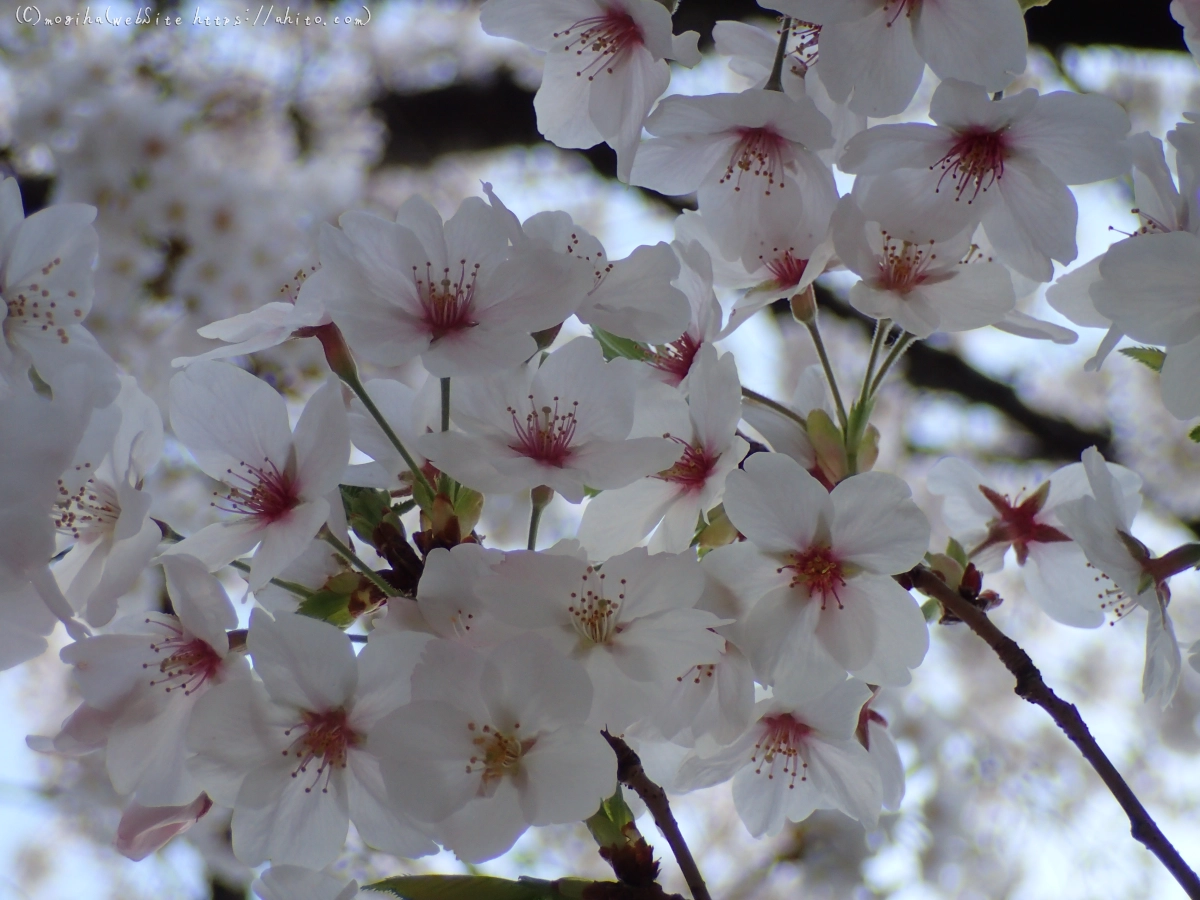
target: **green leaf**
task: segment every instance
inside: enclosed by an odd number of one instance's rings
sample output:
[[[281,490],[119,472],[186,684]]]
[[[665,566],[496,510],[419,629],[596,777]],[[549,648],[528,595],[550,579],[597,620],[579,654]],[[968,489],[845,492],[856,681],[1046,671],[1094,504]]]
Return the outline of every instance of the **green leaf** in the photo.
[[[942,613],[942,608],[940,602],[935,599],[930,599],[921,605],[921,611],[926,622],[931,622],[939,618]]]
[[[340,489],[348,523],[356,536],[368,544],[374,545],[374,532],[381,520],[391,512],[391,497],[387,491],[341,484]]]
[[[1142,346],[1144,347],[1120,348],[1120,353],[1139,362],[1153,370],[1161,373],[1166,353],[1158,348]]]
[[[1052,0],[1018,0],[1022,12],[1026,12],[1030,8],[1034,7],[1047,6]]]
[[[951,537],[948,541],[946,551],[946,555],[958,563],[965,570],[969,562],[967,555],[964,549],[958,541]]]
[[[1200,443],[1200,425],[1198,425],[1189,432],[1189,438],[1194,442]]]
[[[606,360],[610,360],[620,357],[636,360],[643,360],[650,354],[646,346],[636,341],[615,335],[593,326],[591,330],[595,338],[601,345]]]
[[[585,822],[590,832],[600,847],[612,847],[623,846],[630,842],[631,837],[639,837],[636,828],[629,830],[634,821],[633,813],[624,799],[619,784],[615,793],[601,804],[600,809]]]
[[[349,603],[350,595],[329,590],[319,590],[300,602],[297,612],[302,615],[328,622],[339,627],[347,627],[354,621],[354,617],[349,611]]]
[[[515,881],[491,876],[457,875],[428,875],[424,876],[401,876],[366,885],[364,889],[392,894],[405,900],[563,900],[580,897],[583,886],[592,883],[575,879],[561,879],[554,881],[526,878]]]

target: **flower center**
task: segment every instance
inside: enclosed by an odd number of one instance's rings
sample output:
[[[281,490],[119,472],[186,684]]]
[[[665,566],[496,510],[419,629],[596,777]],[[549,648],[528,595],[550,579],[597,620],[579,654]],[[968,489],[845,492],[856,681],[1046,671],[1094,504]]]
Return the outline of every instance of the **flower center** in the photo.
[[[0,294],[5,300],[7,315],[2,324],[6,339],[15,328],[22,326],[43,332],[53,331],[61,344],[69,343],[69,336],[65,326],[59,322],[64,319],[68,325],[83,318],[83,308],[77,305],[77,292],[71,289],[66,292],[68,304],[66,309],[60,308],[58,300],[50,300],[50,290],[35,282],[22,287],[18,286],[9,289],[16,294],[10,298]],[[52,261],[41,267],[42,275],[48,275],[63,262],[56,256]]]
[[[590,82],[600,73],[613,74],[615,66],[621,64],[630,51],[643,44],[642,31],[633,17],[621,9],[606,9],[603,15],[584,19],[553,35],[555,39],[569,38],[563,49],[568,52],[573,50],[580,59],[581,67],[576,73],[577,78],[586,76]]]
[[[165,654],[156,667],[151,663],[143,663],[143,669],[157,668],[161,676],[150,681],[151,686],[165,685],[165,693],[181,690],[185,696],[193,694],[218,673],[224,661],[213,647],[198,638],[186,636],[178,625],[156,622],[168,630],[168,637],[161,641],[150,645],[156,656]]]
[[[784,187],[783,171],[789,142],[768,127],[748,128],[744,127],[736,129],[739,141],[732,151],[725,172],[719,180],[722,184],[728,181],[734,181],[734,191],[740,191],[742,175],[747,175],[764,180],[762,187],[765,196],[769,196],[777,181],[780,188]]]
[[[488,725],[478,726],[472,721],[466,726],[472,734],[471,740],[475,749],[469,759],[465,769],[468,775],[479,773],[481,777],[479,796],[491,796],[497,785],[505,776],[514,775],[519,771],[521,757],[536,744],[536,738],[522,739],[517,733],[520,729],[520,723],[514,723],[511,735],[501,732]]]
[[[270,524],[283,518],[300,503],[299,488],[294,476],[286,471],[281,472],[272,460],[264,458],[262,466],[252,466],[240,461],[239,466],[242,471],[227,470],[227,474],[244,483],[244,487],[233,485],[224,499],[230,506],[222,506],[215,502],[210,505],[222,510],[260,518],[264,524]]]
[[[587,642],[593,645],[608,645],[622,630],[616,615],[625,596],[623,591],[627,579],[621,579],[616,600],[605,598],[605,573],[597,573],[593,566],[588,566],[585,574],[581,576],[582,585],[579,592],[570,592],[570,604],[567,608],[577,633]]]
[[[1003,176],[1005,160],[1008,154],[1003,130],[991,131],[976,127],[961,133],[946,155],[929,169],[940,166],[942,171],[935,192],[939,192],[943,183],[948,177],[954,183],[956,203],[969,191],[968,204],[973,203],[980,193],[984,193]]]
[[[884,14],[887,18],[886,27],[891,28],[902,14],[909,18],[913,16],[915,8],[919,6],[920,0],[885,0],[884,5]]]
[[[805,742],[812,729],[797,720],[790,714],[786,713],[774,716],[765,716],[760,721],[764,733],[755,745],[751,758],[755,775],[765,773],[769,780],[774,780],[777,764],[781,778],[789,780],[788,789],[794,789],[798,775],[801,782],[806,781],[807,763],[804,758]]]
[[[468,269],[466,260],[462,259],[457,277],[451,278],[452,270],[448,267],[443,270],[441,279],[435,281],[431,263],[426,263],[425,278],[420,277],[417,268],[413,266],[413,276],[422,310],[422,321],[429,329],[435,341],[451,333],[470,328],[478,323],[472,317],[474,296],[480,264],[476,263]]]
[[[839,589],[847,583],[843,567],[829,546],[815,545],[793,556],[794,562],[777,570],[780,574],[786,569],[791,570],[792,574],[789,587],[805,586],[810,596],[820,595],[821,599],[821,608],[824,612],[830,596],[836,602],[838,610],[844,608],[838,594]]]
[[[78,540],[88,541],[104,537],[112,533],[120,516],[121,511],[115,489],[105,482],[88,481],[73,494],[68,495],[60,479],[58,485],[59,495],[67,497],[57,504],[54,521],[57,530]]]
[[[571,454],[571,443],[575,434],[577,401],[572,403],[570,412],[559,413],[559,397],[552,397],[554,406],[543,406],[539,411],[534,405],[534,398],[532,394],[528,396],[531,410],[522,421],[518,419],[516,410],[511,407],[506,408],[512,417],[516,441],[510,448],[532,459],[560,468],[564,465]]]
[[[673,386],[678,386],[689,372],[694,358],[700,347],[700,343],[688,332],[675,341],[662,346],[651,356],[646,361],[649,365],[667,374]]]
[[[777,285],[781,289],[791,287],[798,284],[804,276],[808,263],[808,259],[798,259],[793,255],[792,248],[789,248],[781,254],[768,260],[761,256],[759,257],[773,277]]]
[[[997,512],[999,516],[989,522],[988,534],[982,543],[971,551],[971,557],[986,548],[998,544],[1011,544],[1016,554],[1018,563],[1024,565],[1028,557],[1029,545],[1033,543],[1067,542],[1071,540],[1066,534],[1054,527],[1037,521],[1049,492],[1049,483],[1045,483],[1029,497],[1015,505],[1007,497],[981,484],[978,488]]]
[[[939,280],[938,276],[931,274],[928,270],[938,256],[934,251],[935,241],[931,240],[926,244],[919,244],[905,240],[898,240],[886,232],[882,232],[884,242],[881,257],[878,263],[878,287],[904,295],[922,283]]]
[[[704,486],[716,463],[716,459],[710,456],[703,447],[691,445],[679,438],[664,433],[664,436],[682,445],[684,449],[682,455],[672,467],[659,473],[654,477],[695,490]]]
[[[324,778],[323,793],[328,793],[329,783],[335,769],[346,769],[348,750],[361,742],[361,737],[349,727],[345,710],[339,708],[324,712],[302,711],[302,722],[284,732],[289,737],[296,729],[304,729],[302,733],[287,750],[282,751],[284,756],[294,755],[298,760],[297,767],[291,773],[293,779],[306,772],[314,761],[319,761],[312,783],[304,789],[307,794]]]

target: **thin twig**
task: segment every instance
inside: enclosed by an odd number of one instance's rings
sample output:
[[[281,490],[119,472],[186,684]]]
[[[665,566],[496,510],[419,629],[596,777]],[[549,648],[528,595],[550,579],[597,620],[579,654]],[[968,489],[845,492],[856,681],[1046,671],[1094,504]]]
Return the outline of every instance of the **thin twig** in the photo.
[[[776,52],[771,72],[767,81],[764,86],[764,90],[782,92],[782,73],[784,61],[787,55],[787,43],[790,36],[791,21],[790,17],[784,17],[780,31],[780,39]]]
[[[835,403],[840,425],[844,434],[848,425],[848,419],[833,370],[816,322],[805,323],[815,346]]]
[[[870,392],[872,396],[880,387],[886,374],[894,364],[915,340],[915,336],[908,333],[902,333],[893,344],[889,353],[883,362],[871,383]]]
[[[1022,648],[993,624],[984,612],[941,579],[930,569],[921,564],[907,574],[913,585],[938,601],[951,613],[964,622],[991,647],[1016,680],[1015,694],[1044,709],[1090,763],[1130,819],[1132,836],[1157,857],[1193,900],[1200,900],[1200,879],[1158,827],[1148,812],[1099,746],[1075,706],[1059,698],[1044,682],[1040,672]]]
[[[885,318],[876,321],[875,329],[870,348],[868,363],[864,377],[858,405],[864,407],[871,395],[871,385],[880,351],[885,342],[891,327],[891,319]]]
[[[451,381],[449,377],[441,377],[440,382],[441,406],[441,431],[448,431],[450,426],[450,399]]]
[[[807,427],[806,418],[782,404],[748,388],[742,387],[742,396],[746,399],[768,408],[797,423],[803,428]]]
[[[616,753],[618,764],[618,781],[633,790],[643,801],[652,814],[657,826],[669,844],[694,900],[712,900],[707,887],[674,817],[665,791],[646,776],[639,757],[621,738],[613,736],[606,730],[601,732]]]
[[[343,376],[344,381],[358,397],[368,412],[380,427],[389,441],[400,454],[412,472],[415,482],[425,489],[431,497],[435,494],[434,489],[414,459],[371,398],[360,380],[356,377],[349,381]]]
[[[317,536],[326,541],[342,557],[383,592],[385,597],[396,596],[399,592],[397,588],[391,585],[372,569],[351,550],[347,545],[342,542],[325,527]]]

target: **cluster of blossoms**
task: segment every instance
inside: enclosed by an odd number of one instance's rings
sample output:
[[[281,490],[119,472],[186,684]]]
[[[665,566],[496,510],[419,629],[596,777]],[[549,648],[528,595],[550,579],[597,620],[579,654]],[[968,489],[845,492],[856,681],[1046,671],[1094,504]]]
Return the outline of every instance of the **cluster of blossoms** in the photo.
[[[1200,563],[1197,544],[1156,556],[1131,533],[1141,500],[1139,476],[1089,450],[1028,495],[1008,496],[959,459],[939,461],[926,480],[951,540],[931,553],[931,524],[902,478],[873,470],[880,440],[870,415],[886,374],[915,339],[988,326],[1054,342],[1075,336],[1018,310],[1018,301],[1075,258],[1076,201],[1068,188],[1134,172],[1144,229],[1055,286],[1053,301],[1081,325],[1110,327],[1098,359],[1123,336],[1163,345],[1163,404],[1178,417],[1200,416],[1200,322],[1194,121],[1173,130],[1178,187],[1155,138],[1133,135],[1122,108],[1102,97],[1008,89],[1025,66],[1025,30],[1015,1],[780,0],[777,32],[722,22],[717,45],[754,84],[740,93],[666,97],[670,65],[697,63],[696,34],[672,35],[670,12],[655,0],[486,0],[482,26],[547,53],[536,109],[542,134],[562,147],[613,146],[623,180],[673,196],[695,192],[699,209],[679,217],[675,239],[610,260],[601,242],[560,210],[518,219],[487,184],[448,218],[416,196],[389,218],[354,210],[318,230],[313,271],[294,296],[204,327],[222,346],[177,362],[167,401],[170,431],[214,484],[212,523],[185,538],[158,517],[146,481],[165,451],[160,408],[106,356],[86,328],[98,250],[93,207],[62,203],[25,218],[15,180],[0,184],[0,289],[6,299],[0,357],[0,664],[9,668],[40,654],[59,621],[73,640],[62,651],[83,701],[56,735],[30,741],[46,753],[102,753],[113,787],[127,802],[116,844],[141,859],[218,806],[232,810],[232,849],[245,865],[272,864],[257,886],[261,897],[349,897],[356,889],[319,870],[339,858],[352,823],[366,845],[405,859],[447,848],[471,864],[503,855],[529,827],[588,821],[617,790],[619,742],[638,749],[648,773],[672,792],[732,782],[733,802],[751,835],[770,835],[820,809],[837,809],[870,828],[904,796],[904,765],[873,700],[880,687],[904,687],[929,650],[929,625],[906,574],[922,564],[981,607],[980,575],[1001,569],[1011,547],[1032,599],[1063,624],[1090,628],[1141,608],[1148,618],[1144,695],[1168,703],[1182,674],[1169,608],[1169,577]],[[827,362],[822,387],[790,407],[743,390],[735,357],[718,343],[770,302],[787,299],[823,355],[812,282],[839,267],[858,277],[848,302],[877,324],[861,387],[848,404]],[[228,360],[315,337],[330,369],[295,421],[275,387]],[[527,547],[493,548],[476,527],[490,497],[530,497]],[[540,516],[555,497],[582,507],[576,535],[539,548]],[[927,123],[867,125],[908,107],[928,66],[939,79]],[[256,605],[243,624],[217,574],[231,564],[244,572]],[[147,611],[126,598],[149,568],[163,571],[162,607]],[[744,291],[727,310],[713,285]],[[840,197],[833,168],[858,177]]]

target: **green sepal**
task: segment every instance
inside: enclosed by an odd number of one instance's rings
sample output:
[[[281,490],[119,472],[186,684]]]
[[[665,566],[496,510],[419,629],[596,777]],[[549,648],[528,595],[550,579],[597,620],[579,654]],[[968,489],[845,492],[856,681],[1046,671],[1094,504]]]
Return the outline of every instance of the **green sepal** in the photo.
[[[455,513],[459,520],[461,533],[465,535],[471,534],[479,520],[484,504],[484,494],[458,484],[453,505]]]
[[[1019,5],[1023,13],[1034,7],[1047,6],[1052,0],[1018,0]]]
[[[387,491],[341,484],[340,489],[348,525],[359,539],[373,546],[375,530],[384,519],[394,514],[391,506],[392,498]]]
[[[614,847],[623,846],[630,842],[631,837],[639,837],[636,829],[630,830],[635,818],[624,798],[619,784],[614,795],[602,802],[599,810],[584,822],[599,847]]]
[[[940,618],[942,611],[941,603],[935,599],[930,599],[921,605],[921,611],[926,622],[932,622]]]
[[[566,878],[552,881],[522,877],[515,881],[491,876],[471,875],[425,875],[421,876],[399,876],[363,886],[365,890],[387,893],[405,900],[578,900],[583,894],[583,889],[594,883],[586,880]]]
[[[1194,442],[1200,443],[1200,425],[1196,425],[1189,433],[1189,438]]]
[[[349,611],[350,593],[340,593],[332,590],[322,589],[301,600],[296,612],[301,615],[327,622],[341,628],[347,627],[354,622],[354,617]],[[358,583],[358,576],[354,574],[355,582]]]
[[[642,361],[651,354],[646,346],[636,341],[621,337],[592,326],[593,337],[600,343],[606,360],[611,360],[618,357]]]
[[[969,563],[969,559],[962,545],[955,539],[951,537],[947,543],[945,554],[958,563],[965,570]]]
[[[1122,348],[1118,352],[1141,363],[1156,372],[1161,373],[1166,355],[1164,351],[1153,347],[1142,346]]]

